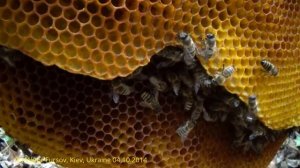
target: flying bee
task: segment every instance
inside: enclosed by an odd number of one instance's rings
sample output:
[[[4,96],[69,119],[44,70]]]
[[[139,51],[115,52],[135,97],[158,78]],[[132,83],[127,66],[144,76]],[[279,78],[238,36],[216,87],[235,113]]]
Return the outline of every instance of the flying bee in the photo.
[[[181,82],[177,74],[176,74],[172,72],[168,72],[166,75],[166,78],[168,81],[172,86],[173,91],[177,97],[179,95],[179,91],[181,86]]]
[[[194,99],[192,91],[186,88],[182,90],[182,95],[184,99],[184,110],[189,111],[191,110],[194,104]]]
[[[195,123],[193,121],[189,120],[187,120],[185,124],[179,127],[176,131],[177,134],[181,137],[181,141],[183,142],[187,139],[188,135],[195,126]]]
[[[143,101],[139,103],[142,107],[150,108],[151,109],[156,111],[159,112],[161,111],[161,107],[158,100],[158,92],[154,93],[156,94],[154,95],[148,92],[143,92],[141,95],[141,97]]]
[[[279,72],[276,66],[269,61],[265,60],[262,60],[261,63],[262,67],[269,73],[274,76],[277,76]]]
[[[224,69],[224,65],[223,64],[223,68],[222,72],[217,72],[214,76],[212,80],[212,83],[216,85],[222,85],[226,80],[228,78],[235,72],[235,68],[233,66],[229,66],[225,68]]]
[[[258,106],[257,99],[256,95],[250,95],[248,98],[248,109],[250,113],[255,114],[258,112]]]
[[[217,46],[216,43],[216,39],[214,34],[209,33],[205,36],[207,37],[202,41],[202,50],[200,52],[200,56],[201,54],[204,58],[206,60],[210,59],[216,52],[218,52]]]
[[[161,92],[165,92],[168,88],[167,83],[160,79],[160,78],[153,76],[152,75],[149,79],[150,82],[154,87],[157,91]]]
[[[189,69],[193,69],[196,65],[196,63],[195,56],[198,55],[198,49],[196,45],[191,37],[188,33],[184,32],[179,32],[181,33],[178,33],[177,37],[182,44],[183,45],[184,53],[183,58],[185,63]]]
[[[123,83],[119,80],[117,79],[112,81],[112,88],[113,92],[112,94],[114,95],[112,95],[114,103],[118,103],[119,101],[119,96],[122,95],[129,95],[133,92],[133,88],[129,86],[124,83]]]

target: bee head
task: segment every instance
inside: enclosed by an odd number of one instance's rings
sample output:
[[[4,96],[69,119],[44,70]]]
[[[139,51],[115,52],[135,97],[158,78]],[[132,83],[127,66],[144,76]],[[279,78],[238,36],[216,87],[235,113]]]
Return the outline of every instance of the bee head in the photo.
[[[215,38],[214,34],[210,33],[209,33],[206,35],[207,39],[214,39]]]
[[[251,95],[248,97],[249,101],[256,100],[256,95]]]
[[[181,33],[177,33],[179,34],[177,35],[179,40],[185,40],[188,36],[189,35],[185,32],[179,32]]]
[[[262,65],[265,64],[266,60],[264,58],[261,62]]]

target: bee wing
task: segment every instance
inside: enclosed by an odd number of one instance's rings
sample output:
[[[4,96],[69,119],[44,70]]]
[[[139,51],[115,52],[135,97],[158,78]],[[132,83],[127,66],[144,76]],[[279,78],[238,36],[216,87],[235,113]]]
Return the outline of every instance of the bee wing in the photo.
[[[174,83],[172,87],[173,89],[173,91],[177,97],[179,94],[179,89],[180,91],[181,83],[179,82],[175,82],[177,83]]]
[[[214,57],[218,57],[220,55],[220,51],[216,44],[215,45],[213,48],[214,53]]]
[[[259,135],[256,134],[258,133],[253,132],[255,133],[250,134],[249,137],[250,142],[251,141],[257,138]]]
[[[224,112],[220,111],[222,112],[219,112],[220,117],[220,121],[223,122],[225,122],[227,118],[228,114],[229,113],[222,111]]]
[[[191,120],[194,121],[198,120],[200,117],[202,112],[202,108],[195,108],[192,113],[191,116]]]
[[[189,65],[194,64],[194,63],[196,60],[195,61],[194,56],[190,53],[186,51],[185,50],[183,58],[186,64]]]
[[[287,165],[293,168],[296,168],[300,166],[300,160],[298,159],[296,159],[286,158]]]
[[[195,82],[194,87],[195,94],[197,94],[199,91],[200,87],[200,83],[199,82]]]
[[[246,141],[248,142],[244,142],[242,146],[243,146],[243,152],[244,154],[249,151],[252,145],[252,142],[250,141]]]
[[[203,109],[203,117],[205,120],[206,121],[211,122],[215,122],[217,119],[217,117],[214,118],[208,114],[207,110],[204,108]]]
[[[167,61],[161,62],[156,65],[156,68],[159,69],[173,66],[176,62],[172,61],[173,60],[169,60]]]
[[[116,104],[119,103],[119,96],[120,98],[119,94],[118,94],[114,92],[112,94],[112,98],[115,104],[116,102]]]
[[[180,137],[182,142],[184,142],[187,138],[188,133],[187,132],[186,128],[184,126],[180,126],[176,131],[176,132]]]
[[[251,146],[250,146],[252,150],[258,154],[261,153],[264,147],[264,143],[262,142],[258,142],[254,144],[253,142]]]
[[[151,105],[148,103],[144,101],[143,101],[139,103],[139,105],[146,108],[150,108],[153,109]]]
[[[15,67],[15,65],[14,61],[15,61],[13,57],[14,56],[8,55],[2,55],[1,57],[3,60],[4,61],[11,67]]]

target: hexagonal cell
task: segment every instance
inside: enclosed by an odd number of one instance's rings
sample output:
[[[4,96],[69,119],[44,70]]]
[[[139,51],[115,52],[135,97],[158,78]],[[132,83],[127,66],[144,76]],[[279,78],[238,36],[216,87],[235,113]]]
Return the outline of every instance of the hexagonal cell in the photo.
[[[256,1],[250,2],[234,1],[184,1],[157,0],[143,1],[132,0],[112,1],[104,0],[87,2],[64,0],[56,0],[44,2],[36,1],[18,1],[12,2],[5,0],[0,2],[0,26],[5,30],[0,32],[0,44],[19,49],[47,65],[55,64],[64,69],[72,72],[91,76],[101,79],[112,79],[119,75],[126,76],[138,67],[147,63],[151,55],[165,46],[178,43],[174,39],[178,32],[184,30],[200,38],[204,33],[212,32],[216,35],[221,54],[204,65],[206,70],[212,74],[221,67],[222,63],[235,64],[238,70],[231,82],[226,82],[225,87],[233,93],[238,94],[246,102],[244,95],[254,91],[264,98],[275,96],[279,98],[264,101],[260,104],[264,110],[261,116],[268,116],[273,104],[279,104],[280,108],[274,110],[278,117],[288,112],[280,107],[285,103],[290,104],[293,99],[296,108],[299,100],[295,98],[290,100],[281,97],[282,87],[291,89],[289,93],[294,94],[294,89],[298,87],[292,79],[296,79],[297,69],[284,69],[283,64],[291,65],[299,62],[294,51],[298,44],[297,30],[299,10],[299,5],[290,1],[270,5],[268,1],[260,4]],[[36,116],[43,123],[47,121],[55,125],[54,121],[47,120],[51,114],[58,118],[57,111],[71,107],[63,116],[76,112],[75,107],[101,118],[106,118],[112,110],[110,106],[111,100],[108,94],[99,94],[93,102],[91,98],[71,99],[75,96],[68,92],[64,93],[70,98],[63,108],[51,101],[54,97],[60,98],[51,93],[50,88],[57,86],[71,87],[75,77],[71,77],[71,82],[55,84],[44,77],[35,77],[42,87],[37,89],[28,81],[35,78],[20,66],[23,72],[18,71],[17,74],[25,74],[21,78],[18,88],[2,87],[8,91],[13,89],[17,95],[6,95],[8,102],[19,102],[21,108],[30,108],[35,109],[34,113],[43,106],[41,111],[49,112],[46,117]],[[134,116],[140,119],[145,123],[149,123],[153,118],[146,118],[140,111],[132,113],[132,109],[141,109],[135,101],[136,97],[122,98],[123,105],[111,107],[122,111],[107,122],[116,126],[124,126],[126,122],[135,123]],[[259,60],[263,58],[270,58],[282,71],[278,78],[260,77],[258,72],[260,68]],[[52,133],[52,130],[31,121],[24,110],[24,115],[17,116],[17,121],[31,127],[41,128],[45,132]],[[275,118],[262,118],[269,126],[279,128],[291,127],[295,122],[280,122]],[[155,135],[160,132],[168,133],[165,129],[173,124],[155,125],[161,131],[144,131],[150,135]],[[152,156],[155,162],[148,163],[149,166],[164,165],[158,156]],[[1,84],[9,82],[10,77],[4,73],[0,79]],[[199,165],[195,162],[187,162],[183,164],[174,162],[174,165],[189,166]],[[274,92],[269,91],[262,86],[266,84],[274,84]],[[164,110],[176,110],[175,105],[165,106]],[[85,150],[89,149],[86,144],[81,142],[74,145],[80,148],[82,143]],[[189,160],[192,156],[180,156],[177,160]],[[279,57],[292,58],[287,62],[282,62]],[[30,105],[29,100],[36,102],[41,97],[39,104]],[[100,128],[104,127],[96,120],[89,125],[97,124]],[[30,93],[30,89],[39,91],[39,95]],[[284,86],[279,83],[282,79],[288,82]],[[78,92],[77,88],[72,88],[69,92]],[[86,109],[96,106],[95,111]],[[296,109],[288,109],[295,114]],[[286,117],[284,121],[289,121],[291,117]],[[152,148],[153,154],[158,149]],[[119,124],[115,119],[120,117]],[[165,122],[162,116],[160,121]],[[92,154],[96,151],[91,148]],[[200,45],[200,40],[195,42]],[[289,37],[292,33],[295,37]],[[164,118],[172,118],[171,115]],[[113,155],[119,155],[116,151]],[[125,115],[126,109],[129,114]],[[34,71],[33,73],[43,73]],[[86,121],[88,117],[83,117]],[[73,119],[71,115],[69,120]],[[129,19],[133,24],[129,23]]]

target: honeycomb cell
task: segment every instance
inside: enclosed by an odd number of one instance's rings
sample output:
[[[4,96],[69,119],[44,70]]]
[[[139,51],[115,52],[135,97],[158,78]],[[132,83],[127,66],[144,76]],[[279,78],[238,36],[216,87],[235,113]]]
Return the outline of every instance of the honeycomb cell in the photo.
[[[196,39],[201,39],[205,33],[211,32],[217,35],[218,46],[230,54],[231,47],[240,52],[235,53],[229,58],[234,61],[241,58],[246,60],[271,58],[277,66],[279,57],[293,58],[293,63],[299,63],[299,59],[294,51],[299,44],[298,32],[300,4],[294,1],[275,2],[267,1],[258,2],[254,1],[210,1],[206,0],[200,1],[189,1],[153,0],[142,1],[136,0],[102,0],[80,1],[62,0],[34,1],[26,0],[11,1],[5,0],[0,2],[0,26],[4,29],[0,33],[0,44],[11,48],[18,49],[46,65],[56,65],[68,71],[91,76],[100,79],[112,79],[119,76],[127,76],[139,66],[143,66],[149,62],[151,56],[166,46],[177,45],[176,34],[181,31],[187,31]],[[251,85],[246,87],[251,93],[246,92],[242,93],[237,89],[230,87],[230,82],[225,83],[225,87],[233,93],[238,94],[246,103],[246,96],[255,92],[258,96],[267,97],[274,91],[265,90],[259,77],[250,75],[248,81],[257,81],[258,86]],[[202,62],[206,70],[212,74],[213,70],[220,66],[222,61],[230,55],[221,53],[215,62],[214,57],[206,63]],[[291,69],[279,74],[278,80],[272,78],[265,82],[277,83],[286,76],[290,77]],[[262,116],[267,116],[270,106],[260,103]],[[265,118],[261,118],[270,128],[274,128],[273,118]],[[238,74],[233,76],[232,80],[238,83],[245,83],[243,77]],[[291,121],[293,117],[287,117],[286,120],[291,120],[287,127],[297,126],[300,122]],[[89,50],[92,59],[88,62],[81,54],[85,54]],[[289,80],[290,87],[295,89],[299,86]],[[271,98],[271,102],[278,103],[282,100]],[[278,129],[285,129],[287,126],[280,126],[276,124]],[[259,64],[250,64],[254,66],[252,70],[257,69]],[[294,103],[297,108],[300,100],[296,99]],[[276,93],[282,90],[279,83]],[[277,113],[288,113],[283,109]],[[197,45],[201,46],[200,41],[196,40]],[[107,54],[109,59],[104,61]],[[245,88],[243,85],[236,88]],[[282,98],[283,103],[288,101]],[[278,67],[283,69],[283,64]]]
[[[66,30],[67,24],[68,24],[66,20],[62,18],[55,20],[55,28],[56,28],[60,31],[64,30],[65,28]]]

